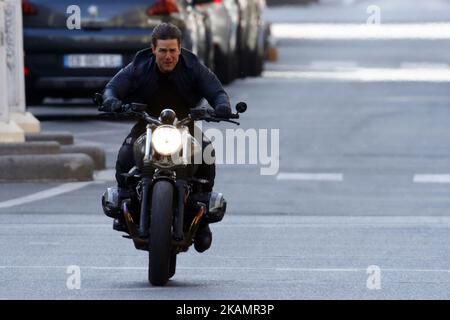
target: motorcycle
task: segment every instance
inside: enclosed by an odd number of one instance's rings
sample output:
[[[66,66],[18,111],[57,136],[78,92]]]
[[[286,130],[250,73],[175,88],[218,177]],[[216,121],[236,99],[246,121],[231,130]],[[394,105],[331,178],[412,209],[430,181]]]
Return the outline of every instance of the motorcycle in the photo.
[[[203,185],[209,182],[208,180],[195,178],[194,175],[198,167],[195,160],[202,156],[202,144],[189,131],[189,125],[196,121],[219,122],[223,121],[240,125],[231,119],[239,119],[239,113],[245,112],[247,107],[243,101],[236,105],[237,112],[226,118],[218,117],[203,108],[192,108],[187,118],[178,121],[175,112],[170,109],[164,109],[158,118],[150,116],[146,111],[148,105],[135,103],[124,105],[125,114],[139,117],[147,123],[145,132],[135,142],[133,148],[136,166],[124,175],[131,195],[119,203],[118,187],[108,187],[102,197],[102,207],[106,216],[116,219],[122,214],[126,223],[127,233],[124,237],[132,240],[136,249],[149,251],[148,279],[153,286],[163,286],[175,274],[177,255],[182,252],[186,252],[193,243],[201,221],[212,223],[221,221],[226,211],[227,202],[220,192],[203,192]],[[103,103],[101,94],[96,94],[93,101],[100,107]]]

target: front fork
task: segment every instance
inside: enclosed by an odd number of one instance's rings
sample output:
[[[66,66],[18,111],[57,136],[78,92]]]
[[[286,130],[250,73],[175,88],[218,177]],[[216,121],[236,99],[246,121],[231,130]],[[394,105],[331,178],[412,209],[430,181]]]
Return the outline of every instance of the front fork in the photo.
[[[175,186],[177,190],[177,210],[175,210],[175,216],[173,228],[174,240],[177,241],[182,241],[184,237],[184,214],[185,204],[188,194],[188,186],[185,180],[180,180],[175,182]]]
[[[206,204],[198,202],[199,210],[193,220],[185,236],[184,231],[184,221],[185,201],[189,193],[188,185],[185,180],[180,180],[173,183],[176,189],[176,196],[174,200],[177,200],[177,210],[174,210],[173,235],[172,243],[176,253],[186,251],[191,244],[199,226],[206,213]],[[139,230],[130,233],[137,249],[148,250],[148,245],[150,222],[150,213],[149,209],[150,203],[149,198],[153,180],[146,176],[143,180],[143,187]],[[124,211],[127,223],[130,230],[137,230],[128,211],[127,204],[125,204]],[[167,177],[163,178],[159,177],[154,179],[156,181],[163,179],[167,180]]]
[[[174,210],[174,219],[173,230],[174,240],[178,241],[182,241],[184,237],[184,221],[185,201],[188,195],[188,184],[185,180],[174,181],[170,179],[173,183],[176,190],[176,196],[174,200],[177,210]],[[162,177],[154,177],[153,179],[146,175],[142,178],[142,190],[140,218],[139,232],[139,236],[144,239],[149,237],[148,231],[150,226],[150,203],[151,189],[153,181],[158,181]]]
[[[140,218],[139,233],[140,238],[148,238],[149,222],[149,215],[150,211],[149,204],[149,198],[152,181],[151,177],[152,169],[149,163],[152,157],[151,146],[152,133],[151,126],[147,124],[146,129],[146,140],[144,156],[143,163],[143,169],[142,190]]]
[[[149,218],[150,210],[149,205],[150,201],[149,197],[151,188],[152,180],[149,176],[144,176],[142,180],[142,186],[141,207],[140,214],[139,233],[139,237],[144,239],[148,238],[148,233],[150,225],[149,222]]]

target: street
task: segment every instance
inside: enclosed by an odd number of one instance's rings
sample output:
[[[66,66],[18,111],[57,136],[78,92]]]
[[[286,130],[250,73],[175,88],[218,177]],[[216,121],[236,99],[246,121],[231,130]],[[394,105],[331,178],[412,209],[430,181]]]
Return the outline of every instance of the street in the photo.
[[[266,63],[263,77],[240,79],[225,87],[233,104],[244,100],[248,105],[248,111],[241,115],[239,128],[246,130],[268,129],[269,145],[278,144],[277,137],[269,132],[279,132],[279,164],[273,159],[274,174],[263,175],[261,169],[268,167],[259,153],[258,164],[218,164],[215,190],[223,193],[228,202],[227,212],[222,222],[211,225],[213,245],[206,253],[198,254],[193,248],[178,256],[177,271],[166,287],[151,287],[147,280],[148,254],[134,249],[133,243],[112,229],[112,220],[103,214],[100,200],[104,189],[115,184],[114,169],[118,150],[133,123],[100,118],[96,108],[87,100],[72,106],[58,100],[28,109],[41,120],[43,131],[70,131],[78,142],[101,146],[107,153],[107,169],[96,173],[94,181],[69,183],[1,183],[0,188],[0,299],[234,299],[450,299],[450,90],[450,37],[433,38],[443,27],[435,24],[430,34],[416,39],[406,30],[391,38],[382,31],[374,38],[364,39],[352,34],[333,36],[334,22],[346,24],[351,32],[368,19],[368,5],[379,6],[382,24],[441,22],[450,19],[450,1],[416,1],[410,15],[405,16],[412,1],[367,1],[328,1],[305,7],[267,8],[267,16],[277,41],[279,61]],[[301,29],[306,22],[310,31],[307,38],[287,32],[283,25]],[[80,272],[79,288],[70,287],[73,266]],[[233,124],[204,124],[207,128],[236,129]]]

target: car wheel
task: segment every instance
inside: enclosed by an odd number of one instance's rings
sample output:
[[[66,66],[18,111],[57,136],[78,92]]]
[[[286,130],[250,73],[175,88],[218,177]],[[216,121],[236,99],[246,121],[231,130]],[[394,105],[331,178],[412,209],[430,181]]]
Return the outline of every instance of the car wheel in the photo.
[[[247,71],[249,76],[256,77],[261,75],[263,70],[264,58],[264,32],[259,28],[257,40],[256,50],[252,51],[248,54],[248,57],[247,62],[248,60]]]
[[[258,52],[253,52],[249,55],[248,66],[248,75],[252,77],[256,77],[261,75],[263,70],[263,58],[265,57],[261,56]]]
[[[44,96],[44,95],[37,93],[27,93],[26,96],[26,105],[28,106],[41,105],[45,97]]]
[[[215,71],[216,75],[223,84],[227,84],[231,83],[234,79],[235,69],[235,62],[234,56],[230,54],[226,55],[222,53],[220,49],[217,46],[214,51],[215,51],[214,59]]]

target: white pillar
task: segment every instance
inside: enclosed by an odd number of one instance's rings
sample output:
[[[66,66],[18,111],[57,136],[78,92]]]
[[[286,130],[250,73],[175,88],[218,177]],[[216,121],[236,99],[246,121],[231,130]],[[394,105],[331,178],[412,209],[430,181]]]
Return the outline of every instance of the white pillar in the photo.
[[[4,5],[2,1],[0,0],[0,121],[1,123],[5,122],[9,119],[7,99],[6,90],[6,55],[4,41],[5,43],[4,36],[4,18],[3,7]]]
[[[3,0],[0,0],[0,143],[17,142],[25,142],[24,131],[14,122],[9,119],[8,99],[7,92],[8,88],[7,83],[6,59],[5,40],[5,21],[4,10],[5,4]]]
[[[2,123],[7,121],[9,117],[8,112],[8,108],[6,92],[6,63],[5,65],[6,58],[6,54],[4,44],[4,20],[3,7],[4,5],[2,1],[0,1],[0,122]]]
[[[40,132],[40,123],[30,112],[26,112],[25,99],[24,59],[23,38],[22,13],[21,0],[5,0],[5,27],[6,35],[5,39],[6,47],[7,76],[8,90],[8,103],[10,110],[10,119],[16,122],[25,132],[30,133]]]

